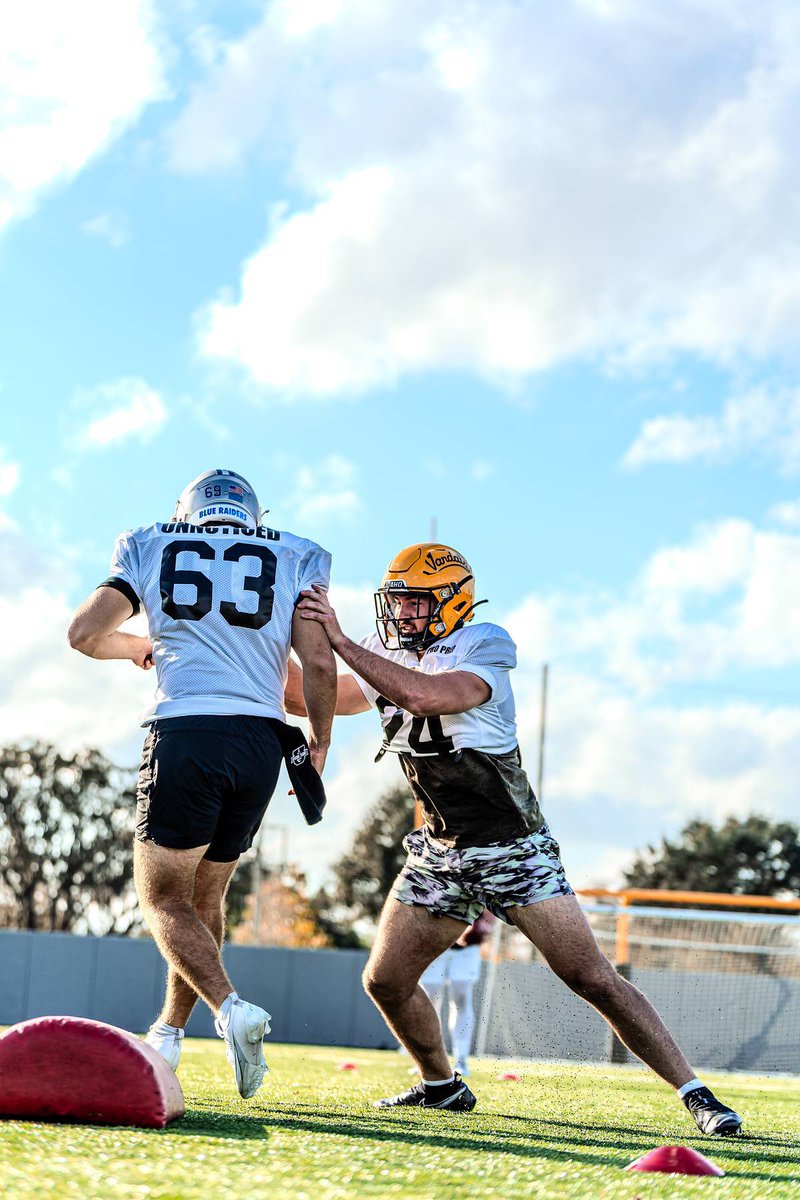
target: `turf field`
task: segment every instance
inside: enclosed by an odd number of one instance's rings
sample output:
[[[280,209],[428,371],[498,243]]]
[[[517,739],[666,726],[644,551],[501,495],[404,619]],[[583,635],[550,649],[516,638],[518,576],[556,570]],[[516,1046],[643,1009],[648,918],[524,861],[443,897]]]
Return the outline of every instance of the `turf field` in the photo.
[[[123,1197],[162,1200],[257,1200],[269,1197],[314,1200],[354,1197],[476,1198],[492,1196],[615,1200],[719,1195],[727,1200],[800,1197],[800,1080],[707,1076],[725,1099],[747,1116],[748,1136],[733,1142],[702,1138],[674,1098],[641,1070],[485,1062],[477,1066],[470,1081],[480,1100],[473,1114],[375,1111],[369,1101],[409,1085],[408,1061],[396,1053],[270,1045],[271,1076],[255,1101],[243,1102],[236,1094],[221,1042],[187,1041],[180,1073],[187,1103],[187,1117],[163,1132],[10,1122],[0,1123],[0,1182],[3,1200],[116,1200]],[[710,1156],[728,1172],[724,1179],[694,1179],[622,1172],[627,1163],[658,1144],[686,1142]],[[513,1068],[522,1075],[521,1082],[499,1082],[497,1072]],[[359,1065],[354,1072],[335,1069],[347,1057]]]

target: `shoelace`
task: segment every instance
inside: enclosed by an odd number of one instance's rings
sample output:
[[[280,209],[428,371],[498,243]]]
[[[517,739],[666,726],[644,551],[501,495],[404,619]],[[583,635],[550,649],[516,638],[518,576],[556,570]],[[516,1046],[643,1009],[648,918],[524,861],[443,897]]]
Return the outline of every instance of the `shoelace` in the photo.
[[[692,1091],[685,1098],[686,1107],[692,1112],[703,1107],[711,1107],[718,1111],[730,1111],[706,1088],[700,1088]]]

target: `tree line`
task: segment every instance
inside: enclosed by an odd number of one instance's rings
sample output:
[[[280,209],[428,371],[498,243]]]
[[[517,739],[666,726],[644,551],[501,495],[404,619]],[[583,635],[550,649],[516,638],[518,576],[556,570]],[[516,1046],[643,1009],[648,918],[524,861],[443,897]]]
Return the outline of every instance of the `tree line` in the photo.
[[[117,767],[96,748],[67,755],[40,741],[0,747],[0,928],[106,934],[133,934],[143,931],[131,877],[136,772]],[[235,941],[246,941],[259,912],[258,940],[287,945],[354,947],[364,943],[405,856],[401,841],[413,824],[414,802],[409,790],[400,785],[379,798],[355,830],[350,848],[334,865],[330,884],[309,896],[304,872],[292,864],[262,874],[258,909],[246,861],[235,874],[229,897],[229,923]],[[741,818],[729,817],[717,825],[699,819],[688,822],[678,835],[642,849],[624,873],[626,886],[770,896],[800,893],[800,827],[755,814]]]

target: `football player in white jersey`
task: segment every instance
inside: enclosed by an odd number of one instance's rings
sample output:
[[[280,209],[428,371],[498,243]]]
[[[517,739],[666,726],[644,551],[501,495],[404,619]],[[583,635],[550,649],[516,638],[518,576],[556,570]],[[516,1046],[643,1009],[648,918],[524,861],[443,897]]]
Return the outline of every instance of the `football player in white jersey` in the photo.
[[[133,874],[142,911],[169,968],[165,1006],[146,1039],[177,1069],[184,1028],[198,996],[211,1007],[242,1097],[255,1095],[267,1071],[261,1043],[269,1028],[269,1013],[239,998],[221,961],[226,891],[240,854],[250,846],[274,791],[282,758],[286,759],[297,797],[310,824],[320,818],[325,796],[319,776],[327,755],[336,694],[336,671],[332,650],[322,627],[300,619],[294,607],[303,589],[328,587],[331,555],[313,542],[262,526],[260,505],[250,484],[234,471],[216,470],[202,473],[181,493],[172,521],[126,531],[116,541],[109,576],[76,612],[69,630],[70,645],[91,657],[129,659],[145,670],[156,667],[157,693],[142,722],[148,727],[138,781]],[[300,731],[286,725],[282,699],[291,645],[304,665],[304,700],[311,726],[308,748]],[[118,628],[142,607],[147,615],[149,637],[137,637]]]
[[[509,671],[516,665],[516,647],[507,632],[494,624],[470,624],[476,604],[472,569],[458,550],[439,544],[418,544],[402,550],[391,563],[375,596],[377,631],[358,644],[346,637],[322,588],[306,591],[298,610],[302,618],[322,624],[335,651],[355,673],[338,679],[337,714],[359,713],[375,705],[384,727],[381,753],[396,752],[425,822],[404,839],[408,856],[384,908],[365,976],[365,988],[420,1070],[421,1082],[399,1095],[377,1102],[380,1108],[413,1105],[463,1111],[474,1108],[475,1097],[447,1059],[437,1016],[419,981],[424,971],[486,908],[507,923],[517,926],[537,947],[556,974],[606,1018],[627,1047],[676,1090],[704,1133],[721,1136],[739,1133],[742,1120],[701,1084],[650,1001],[617,973],[600,950],[563,870],[558,846],[547,826],[520,760]],[[287,692],[288,710],[302,714],[301,671],[290,670]]]

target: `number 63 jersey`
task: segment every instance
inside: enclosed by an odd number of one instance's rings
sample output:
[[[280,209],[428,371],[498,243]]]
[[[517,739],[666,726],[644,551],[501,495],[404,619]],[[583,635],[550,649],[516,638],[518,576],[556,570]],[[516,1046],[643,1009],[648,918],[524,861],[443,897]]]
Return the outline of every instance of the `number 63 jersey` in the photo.
[[[170,521],[121,533],[116,542],[106,585],[124,592],[136,610],[145,608],[157,677],[157,690],[153,706],[143,715],[143,725],[160,718],[194,715],[249,715],[285,719],[283,700],[294,608],[300,592],[316,583],[328,588],[331,556],[314,542],[264,527],[201,526]]]

